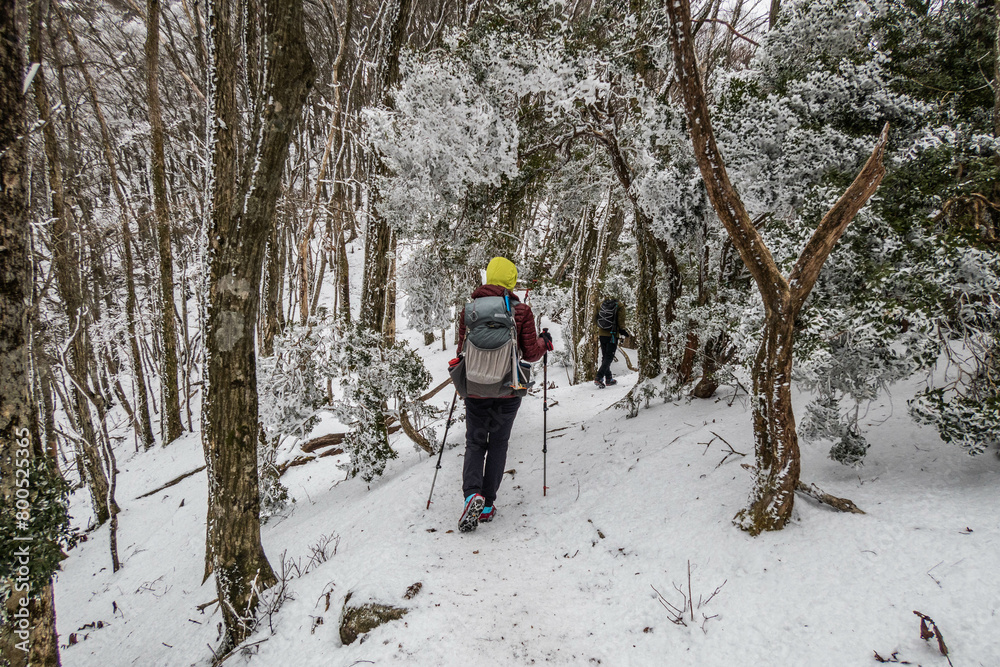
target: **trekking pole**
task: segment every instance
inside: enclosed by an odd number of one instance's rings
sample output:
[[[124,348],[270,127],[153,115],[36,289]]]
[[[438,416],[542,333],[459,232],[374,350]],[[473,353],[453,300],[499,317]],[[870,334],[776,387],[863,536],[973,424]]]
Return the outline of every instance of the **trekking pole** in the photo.
[[[547,489],[546,480],[546,466],[547,444],[547,413],[548,409],[547,402],[547,350],[543,356],[543,497],[546,496]],[[543,333],[547,333],[548,329],[543,329]]]
[[[436,466],[431,488],[427,503],[426,509],[429,509],[438,472],[441,468],[441,464],[442,460],[448,432],[457,400],[458,393],[456,389],[451,406],[448,417],[440,451]]]

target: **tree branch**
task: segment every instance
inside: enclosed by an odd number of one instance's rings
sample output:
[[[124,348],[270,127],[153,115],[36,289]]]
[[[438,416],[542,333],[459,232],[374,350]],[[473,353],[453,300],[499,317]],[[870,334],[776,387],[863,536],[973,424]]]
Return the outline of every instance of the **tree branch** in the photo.
[[[827,212],[802,251],[789,276],[789,282],[792,292],[792,313],[797,312],[810,292],[824,263],[850,222],[874,194],[886,172],[883,162],[890,124],[886,123],[869,159],[852,183],[832,208]]]
[[[668,0],[666,4],[670,20],[669,39],[674,56],[675,73],[683,98],[696,158],[711,202],[745,264],[755,280],[768,308],[772,308],[780,296],[787,293],[788,286],[729,178],[715,139],[707,102],[702,85],[691,32],[690,6],[688,0]]]
[[[707,19],[701,19],[705,22],[720,24],[726,27],[735,36],[746,41],[755,47],[760,47],[760,44],[752,39],[736,30],[732,24],[726,21],[719,19],[705,18]]]

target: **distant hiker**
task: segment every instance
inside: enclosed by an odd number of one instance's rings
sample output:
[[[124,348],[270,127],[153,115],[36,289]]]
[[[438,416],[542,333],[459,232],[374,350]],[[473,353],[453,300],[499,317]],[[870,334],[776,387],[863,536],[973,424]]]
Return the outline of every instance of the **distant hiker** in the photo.
[[[630,333],[625,329],[625,308],[616,298],[606,298],[600,305],[595,314],[595,322],[598,328],[602,359],[595,380],[595,385],[599,388],[603,388],[607,385],[613,385],[618,383],[612,376],[610,368],[616,354],[619,338],[624,337],[630,337]]]
[[[488,263],[485,284],[474,290],[459,318],[458,356],[450,362],[449,369],[458,393],[466,402],[466,448],[463,472],[463,494],[465,505],[459,523],[460,532],[474,531],[480,523],[490,522],[496,515],[495,498],[503,476],[510,433],[523,396],[527,393],[529,362],[536,361],[553,348],[551,336],[546,332],[537,336],[532,310],[512,293],[517,279],[517,267],[507,258],[495,257]]]

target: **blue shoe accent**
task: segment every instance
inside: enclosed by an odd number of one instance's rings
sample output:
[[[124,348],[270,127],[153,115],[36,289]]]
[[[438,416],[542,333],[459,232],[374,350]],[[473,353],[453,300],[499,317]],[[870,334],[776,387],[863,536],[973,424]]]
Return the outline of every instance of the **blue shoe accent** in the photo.
[[[470,532],[476,529],[485,504],[485,500],[483,496],[477,493],[470,496],[467,501],[462,515],[458,524],[460,532]]]

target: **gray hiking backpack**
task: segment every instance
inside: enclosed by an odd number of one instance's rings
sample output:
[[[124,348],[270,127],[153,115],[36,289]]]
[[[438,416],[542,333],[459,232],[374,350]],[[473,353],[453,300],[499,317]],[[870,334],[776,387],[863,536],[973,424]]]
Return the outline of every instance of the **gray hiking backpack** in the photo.
[[[528,369],[521,363],[513,308],[506,296],[489,296],[475,299],[465,306],[464,317],[466,333],[461,362],[450,371],[457,391],[464,398],[470,395],[477,397],[495,397],[522,396],[526,394],[528,381]]]

